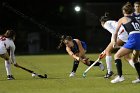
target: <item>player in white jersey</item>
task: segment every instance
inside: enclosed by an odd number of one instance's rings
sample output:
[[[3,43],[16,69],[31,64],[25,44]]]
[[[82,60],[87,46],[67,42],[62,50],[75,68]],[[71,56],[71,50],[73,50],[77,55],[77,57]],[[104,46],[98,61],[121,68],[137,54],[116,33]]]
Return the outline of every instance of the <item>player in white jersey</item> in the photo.
[[[114,49],[112,45],[114,44],[111,42],[109,44],[103,52],[102,54],[101,52],[101,56],[105,56],[106,54],[106,59],[105,57],[107,66],[107,72],[105,76],[103,77],[107,78],[111,77],[113,74],[112,69],[112,65],[111,61],[112,63],[112,58],[111,53],[113,49]],[[109,20],[109,18],[105,13],[105,16],[102,16],[100,20],[102,27],[108,31],[112,34],[111,40],[112,42],[113,35],[115,32],[118,24],[117,21],[111,20]],[[121,26],[118,33],[117,44],[118,46],[122,46],[127,40],[128,38],[128,34],[125,30],[123,26]],[[132,61],[133,60],[129,60],[131,59],[128,55],[126,56],[125,57],[125,58],[131,65],[132,66],[134,67],[134,65]]]
[[[17,64],[15,60],[15,54],[14,56],[15,49],[15,45],[13,41],[15,40],[15,32],[12,30],[7,30],[4,35],[1,35],[0,38],[0,57],[4,59],[5,61],[5,66],[7,74],[7,79],[9,80],[13,80],[14,78],[11,72],[10,65],[13,64],[16,66],[17,66]],[[8,51],[9,49],[9,53]]]

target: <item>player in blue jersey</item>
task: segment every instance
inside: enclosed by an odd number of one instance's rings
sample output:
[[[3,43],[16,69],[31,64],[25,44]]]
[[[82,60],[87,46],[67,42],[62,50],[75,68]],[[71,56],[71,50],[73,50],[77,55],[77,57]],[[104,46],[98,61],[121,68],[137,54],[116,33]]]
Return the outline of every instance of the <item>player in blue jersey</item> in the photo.
[[[135,68],[138,74],[138,78],[135,80],[131,82],[134,83],[140,83],[140,63],[138,61],[138,57],[140,53],[140,23],[135,19],[136,18],[132,16],[133,10],[133,8],[131,4],[130,3],[126,3],[122,8],[122,10],[124,17],[123,17],[119,19],[117,28],[115,33],[113,37],[114,37],[113,42],[112,40],[113,44],[113,46],[114,48],[117,44],[116,43],[118,32],[121,26],[122,25],[123,25],[125,29],[128,33],[129,34],[128,39],[128,41],[124,44],[122,48],[120,48],[114,56],[118,76],[115,79],[111,80],[111,83],[116,83],[121,82],[125,80],[123,76],[122,69],[122,64],[121,57],[122,57],[130,53],[132,53],[132,60],[134,63]]]
[[[76,76],[75,75],[76,71],[78,67],[80,61],[86,65],[89,66],[95,62],[88,59],[90,58],[87,58],[85,54],[87,49],[87,46],[85,42],[81,41],[78,39],[72,39],[72,37],[70,36],[62,36],[60,46],[59,44],[59,48],[63,45],[61,44],[65,44],[66,48],[66,50],[70,56],[74,59],[73,66],[73,68],[69,76],[70,77]],[[96,62],[98,63],[94,65],[97,66],[99,66],[101,70],[104,70],[104,67],[102,63],[100,62]]]

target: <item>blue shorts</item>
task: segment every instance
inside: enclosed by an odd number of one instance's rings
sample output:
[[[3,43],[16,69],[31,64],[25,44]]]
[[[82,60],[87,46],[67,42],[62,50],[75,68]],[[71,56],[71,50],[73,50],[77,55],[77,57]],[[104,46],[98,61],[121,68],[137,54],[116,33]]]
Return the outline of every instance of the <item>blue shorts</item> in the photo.
[[[122,46],[125,48],[133,50],[140,50],[140,33],[133,33],[135,34],[130,34],[128,38],[128,41]]]
[[[83,50],[87,50],[87,44],[85,42],[81,41],[82,47],[85,49]]]

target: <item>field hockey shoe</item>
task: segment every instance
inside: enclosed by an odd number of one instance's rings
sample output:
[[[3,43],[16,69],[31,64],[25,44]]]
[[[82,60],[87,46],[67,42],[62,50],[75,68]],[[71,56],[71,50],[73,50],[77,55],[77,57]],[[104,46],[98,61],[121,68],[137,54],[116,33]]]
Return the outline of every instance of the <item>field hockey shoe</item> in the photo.
[[[69,76],[70,77],[74,77],[75,76],[75,72],[71,72]]]
[[[111,80],[111,83],[117,83],[121,82],[125,80],[123,76],[119,77],[121,76],[117,76],[115,79]]]
[[[99,64],[100,62],[99,67],[103,72],[105,68],[102,62],[100,60]]]
[[[136,84],[134,83],[140,83],[140,78],[136,78],[138,79],[132,81],[132,83]]]
[[[113,71],[110,71],[108,74],[108,71],[104,77],[105,78],[109,78],[114,74]]]
[[[14,80],[15,78],[14,79],[13,75],[8,75],[7,78],[7,80]]]

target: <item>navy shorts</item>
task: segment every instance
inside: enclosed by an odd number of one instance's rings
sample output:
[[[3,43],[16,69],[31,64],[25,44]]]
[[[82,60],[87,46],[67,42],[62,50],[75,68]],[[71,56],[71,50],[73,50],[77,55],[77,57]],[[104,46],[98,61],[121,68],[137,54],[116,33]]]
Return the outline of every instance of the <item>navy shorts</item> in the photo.
[[[130,34],[128,38],[128,41],[122,46],[125,48],[133,50],[140,50],[140,33],[133,33],[135,34]]]

